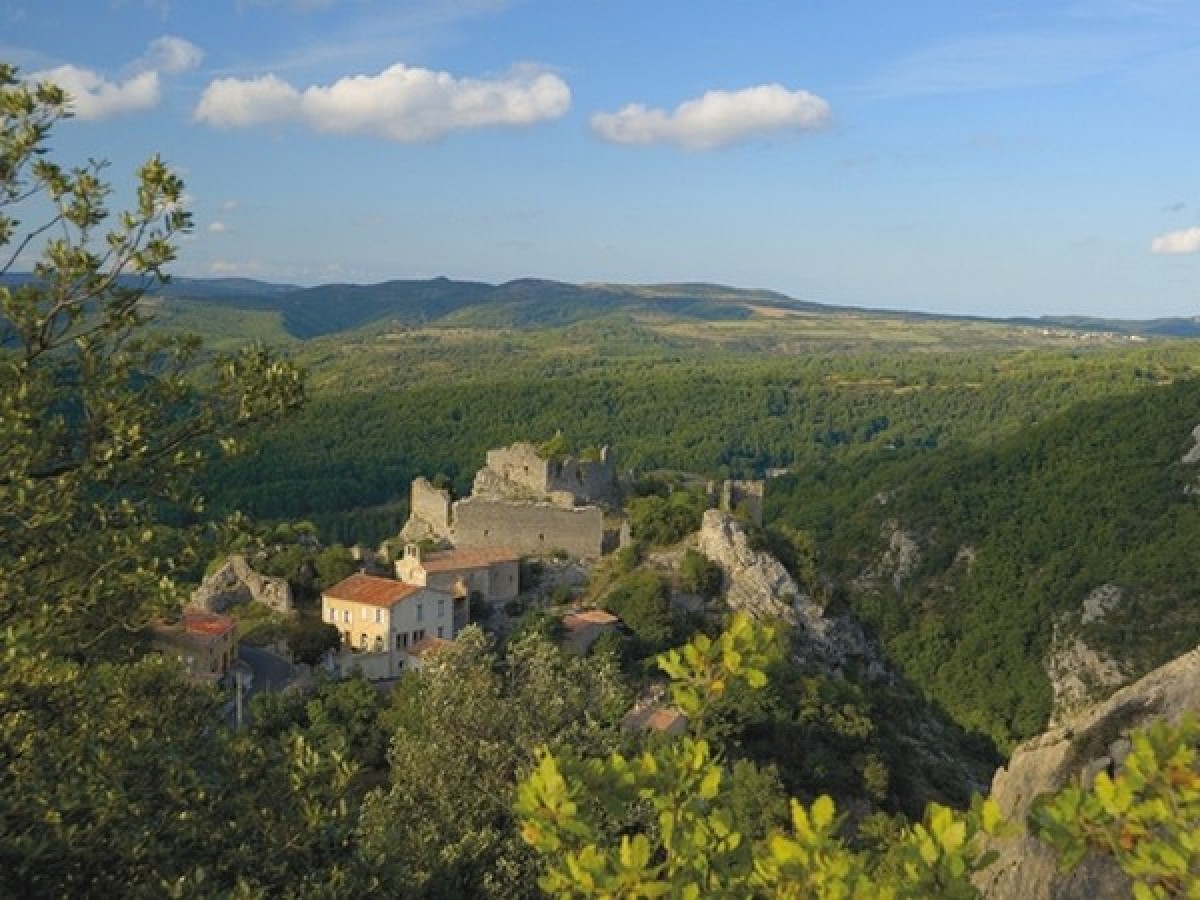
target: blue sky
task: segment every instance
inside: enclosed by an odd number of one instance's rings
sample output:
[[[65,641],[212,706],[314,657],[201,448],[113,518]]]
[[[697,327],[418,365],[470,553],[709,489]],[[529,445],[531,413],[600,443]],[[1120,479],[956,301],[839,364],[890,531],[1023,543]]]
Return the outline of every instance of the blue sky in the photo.
[[[994,315],[1073,313],[1140,318],[1200,314],[1200,3],[1195,0],[938,0],[741,0],[0,0],[0,58],[63,84],[77,96],[77,117],[54,134],[54,153],[63,160],[107,159],[119,185],[146,156],[158,152],[185,176],[197,227],[182,245],[177,274],[238,275],[303,284],[440,275],[495,281],[531,276],[577,281],[707,281],[766,288],[821,302]]]

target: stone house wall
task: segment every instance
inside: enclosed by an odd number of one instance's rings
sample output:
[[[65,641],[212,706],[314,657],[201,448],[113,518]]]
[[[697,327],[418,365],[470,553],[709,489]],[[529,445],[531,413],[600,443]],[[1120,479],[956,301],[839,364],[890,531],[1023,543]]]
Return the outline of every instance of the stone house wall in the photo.
[[[545,554],[559,549],[575,557],[592,558],[602,554],[604,542],[604,523],[602,511],[597,507],[564,508],[550,504],[521,504],[473,497],[458,501],[455,505],[453,541],[459,547],[507,547],[519,554]]]

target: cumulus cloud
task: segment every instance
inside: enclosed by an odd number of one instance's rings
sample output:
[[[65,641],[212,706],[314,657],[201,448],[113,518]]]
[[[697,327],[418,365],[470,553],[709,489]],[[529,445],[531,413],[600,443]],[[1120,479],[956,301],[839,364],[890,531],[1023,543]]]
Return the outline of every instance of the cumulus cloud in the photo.
[[[218,220],[214,220],[207,226],[207,230],[211,233],[222,233],[228,231],[228,226],[223,222]]]
[[[222,78],[212,81],[204,91],[194,113],[195,120],[210,125],[221,127],[239,127],[283,121],[294,117],[299,113],[300,94],[292,87],[274,74],[253,79]]]
[[[154,108],[160,100],[159,74],[155,71],[147,71],[120,82],[111,81],[91,70],[68,64],[52,69],[33,73],[30,77],[31,81],[55,83],[68,93],[72,111],[79,119],[94,120]]]
[[[202,50],[184,39],[171,36],[163,36],[152,41],[145,56],[130,66],[136,73],[122,80],[113,80],[93,70],[69,64],[32,73],[28,80],[58,84],[70,97],[72,110],[79,119],[96,120],[154,108],[161,100],[161,74],[175,75],[196,67],[204,55]]]
[[[182,38],[166,35],[152,41],[144,61],[146,69],[172,75],[191,70],[197,67],[203,59],[204,53],[199,47]]]
[[[1166,233],[1155,238],[1151,245],[1151,251],[1156,254],[1172,254],[1176,255],[1200,253],[1200,226],[1194,226],[1189,228]]]
[[[455,130],[494,126],[523,126],[563,116],[570,106],[570,89],[559,76],[528,66],[520,66],[497,78],[458,78],[448,73],[396,64],[375,75],[346,76],[329,85],[313,85],[300,91],[272,74],[254,79],[219,79],[208,85],[195,111],[195,120],[211,125],[227,127],[296,120],[317,131],[341,134],[367,134],[399,142],[431,141]]]
[[[712,149],[775,133],[794,133],[818,130],[827,126],[830,116],[830,105],[822,98],[804,90],[791,91],[779,84],[766,84],[735,91],[710,91],[698,98],[682,103],[672,112],[633,103],[614,113],[597,113],[591,117],[591,129],[600,137],[613,143],[639,145],[660,143],[673,144],[691,150]]]

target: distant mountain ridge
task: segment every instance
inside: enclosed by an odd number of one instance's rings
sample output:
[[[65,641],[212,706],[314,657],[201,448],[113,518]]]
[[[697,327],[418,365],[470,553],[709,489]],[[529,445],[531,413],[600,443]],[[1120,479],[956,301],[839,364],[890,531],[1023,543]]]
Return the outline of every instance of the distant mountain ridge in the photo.
[[[445,278],[392,280],[373,284],[326,284],[308,288],[244,278],[210,279],[178,277],[152,292],[167,303],[279,313],[284,330],[294,338],[305,339],[344,332],[376,323],[392,322],[403,325],[422,325],[436,322],[467,327],[526,328],[562,326],[619,314],[703,321],[736,321],[761,315],[800,314],[828,316],[863,315],[902,320],[976,322],[1153,337],[1200,337],[1200,317],[1130,320],[1080,316],[1057,316],[1002,318],[839,306],[797,299],[775,291],[738,288],[706,283],[671,283],[644,285],[601,283],[575,284],[527,277],[496,285]],[[0,283],[18,284],[30,276],[8,275]]]

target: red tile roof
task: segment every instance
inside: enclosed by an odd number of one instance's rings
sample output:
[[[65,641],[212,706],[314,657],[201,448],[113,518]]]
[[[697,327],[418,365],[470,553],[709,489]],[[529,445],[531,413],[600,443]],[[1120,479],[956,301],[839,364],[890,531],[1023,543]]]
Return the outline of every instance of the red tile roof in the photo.
[[[182,624],[184,631],[190,634],[208,636],[218,636],[223,635],[235,629],[236,623],[232,617],[225,615],[213,613],[189,612],[182,615]]]
[[[421,564],[427,573],[436,573],[473,568],[481,568],[495,563],[519,561],[519,556],[508,548],[493,547],[495,548],[458,548],[450,550],[429,552],[422,555]]]
[[[400,581],[360,573],[351,576],[324,591],[323,595],[329,599],[347,602],[352,602],[380,607],[390,607],[424,590],[421,586],[408,584]]]
[[[422,659],[432,652],[436,652],[453,645],[453,641],[447,639],[435,637],[426,637],[417,642],[407,651],[409,655]]]
[[[565,628],[572,630],[589,626],[597,626],[614,625],[620,622],[619,618],[606,611],[598,609],[590,609],[565,616],[562,621]]]

